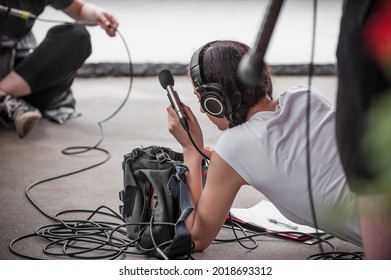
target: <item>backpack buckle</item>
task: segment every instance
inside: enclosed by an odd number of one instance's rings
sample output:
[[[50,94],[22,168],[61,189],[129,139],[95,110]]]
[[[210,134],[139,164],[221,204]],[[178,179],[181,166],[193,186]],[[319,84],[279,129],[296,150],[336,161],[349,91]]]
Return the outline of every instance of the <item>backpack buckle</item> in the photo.
[[[156,159],[160,162],[169,161],[170,159],[169,155],[162,150],[158,150],[156,154]]]
[[[141,155],[141,149],[140,148],[137,148],[133,149],[131,153],[133,155],[131,156],[138,157]]]

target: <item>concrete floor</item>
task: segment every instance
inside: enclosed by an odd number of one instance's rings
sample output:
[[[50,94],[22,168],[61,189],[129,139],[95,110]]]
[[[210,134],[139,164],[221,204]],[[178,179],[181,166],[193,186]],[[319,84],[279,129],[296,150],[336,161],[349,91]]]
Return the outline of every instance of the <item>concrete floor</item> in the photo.
[[[16,238],[33,233],[35,229],[54,223],[33,206],[24,193],[33,183],[93,165],[105,159],[106,155],[96,151],[78,155],[66,156],[61,151],[67,147],[96,145],[100,138],[100,131],[97,123],[109,117],[125,99],[130,83],[129,78],[100,78],[98,79],[76,79],[73,89],[77,102],[77,109],[82,115],[61,126],[43,119],[32,132],[23,139],[19,139],[13,130],[0,129],[0,204],[2,208],[0,215],[0,260],[22,259],[8,249],[10,242]],[[166,108],[168,104],[166,93],[161,87],[156,77],[134,78],[129,98],[119,113],[109,120],[103,123],[104,138],[99,147],[108,151],[111,157],[107,162],[95,168],[70,176],[48,181],[33,188],[30,192],[32,198],[42,210],[51,216],[60,211],[74,209],[87,209],[94,210],[103,205],[117,211],[119,203],[118,192],[123,189],[121,164],[124,155],[136,147],[152,145],[163,145],[178,151],[179,146],[168,132],[166,124]],[[212,260],[235,259],[299,259],[303,260],[321,251],[318,245],[306,245],[288,240],[265,236],[257,238],[258,248],[251,250],[243,248],[238,242],[212,244],[206,251],[192,255],[196,259]],[[206,144],[213,146],[219,135],[218,131],[208,123],[205,117],[199,113],[198,104],[194,98],[188,77],[175,77],[175,86],[183,102],[191,106],[199,118],[204,134]],[[53,259],[58,257],[44,254],[41,251],[46,242],[39,238],[24,239],[15,247],[18,251],[38,258]],[[244,186],[235,201],[233,207],[251,207],[264,197],[248,186]],[[336,82],[334,77],[316,77],[313,84],[334,101]],[[274,81],[276,94],[291,85],[307,82],[305,77],[275,77]],[[362,249],[332,237],[330,241],[338,251],[356,252]],[[222,229],[219,238],[229,239],[234,237],[230,229]],[[144,257],[123,254],[119,259],[139,259]],[[329,247],[325,245],[325,251],[330,251]],[[70,217],[78,216],[71,213]]]

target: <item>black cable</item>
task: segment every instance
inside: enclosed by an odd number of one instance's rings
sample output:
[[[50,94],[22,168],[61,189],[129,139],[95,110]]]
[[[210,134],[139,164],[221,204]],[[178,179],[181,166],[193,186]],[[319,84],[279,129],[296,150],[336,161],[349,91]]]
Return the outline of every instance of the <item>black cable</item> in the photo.
[[[127,44],[125,39],[121,33],[120,33],[117,28],[116,31],[120,36],[122,40],[126,50],[128,58],[129,64],[129,68],[130,82],[126,96],[122,103],[119,106],[113,113],[104,119],[98,122],[98,125],[100,129],[101,137],[99,141],[92,147],[79,146],[71,147],[67,148],[62,151],[63,153],[68,155],[71,154],[77,154],[89,151],[90,150],[96,149],[100,145],[104,138],[104,133],[103,129],[102,124],[108,121],[114,117],[124,106],[127,102],[129,98],[133,82],[133,68],[132,66],[130,52]]]
[[[119,106],[114,112],[104,119],[98,122],[98,125],[100,129],[100,138],[98,142],[93,146],[75,146],[66,148],[62,150],[62,153],[66,155],[71,155],[84,153],[89,151],[94,150],[104,153],[106,157],[103,161],[87,167],[71,172],[39,181],[29,186],[26,190],[26,195],[30,202],[43,214],[47,217],[51,218],[51,216],[41,209],[34,201],[29,194],[32,188],[43,183],[55,180],[72,175],[83,172],[90,169],[94,168],[103,164],[109,160],[111,156],[109,152],[105,149],[98,147],[102,142],[104,138],[104,132],[102,124],[108,121],[114,117],[123,107],[127,102],[129,98],[133,82],[133,69],[129,49],[124,38],[117,28],[116,31],[120,36],[125,46],[127,52],[129,64],[130,78],[130,82],[127,93],[125,98]],[[70,24],[67,22],[62,22],[66,23]]]
[[[311,42],[311,54],[309,66],[308,87],[307,95],[306,118],[306,156],[307,178],[307,187],[309,195],[310,208],[314,226],[317,234],[318,232],[318,225],[316,212],[314,204],[313,194],[312,189],[311,152],[310,141],[310,125],[311,103],[311,91],[312,83],[314,72],[314,60],[316,37],[317,10],[317,0],[314,0],[313,11],[312,39]],[[322,245],[322,242],[319,242],[319,248],[322,253],[324,252]]]
[[[245,236],[241,237],[237,237],[230,239],[215,239],[216,242],[223,242],[221,243],[230,242],[235,242],[239,240],[245,240],[251,238],[262,236],[265,236],[279,238],[286,240],[288,239],[283,235],[285,234],[300,234],[301,236],[309,238],[318,240],[318,242],[323,242],[327,244],[333,251],[325,254],[332,254],[337,251],[336,250],[333,244],[328,241],[329,240],[324,239],[319,235],[299,232],[295,231],[274,231],[256,232],[251,230],[245,229],[244,230],[244,231],[252,234],[248,234]],[[239,227],[234,229],[237,230],[243,231],[243,229]],[[302,242],[293,240],[291,241],[298,242]],[[345,253],[348,254],[350,253]]]
[[[318,225],[316,212],[314,204],[312,188],[311,166],[310,137],[310,125],[311,103],[311,91],[312,83],[314,72],[314,62],[315,46],[317,15],[317,5],[318,1],[314,0],[313,11],[313,15],[311,55],[309,67],[308,86],[307,96],[306,117],[306,148],[307,170],[307,179],[311,213],[315,230],[317,235],[319,233],[318,229]],[[350,253],[352,252],[325,252],[322,243],[325,241],[321,242],[318,242],[319,248],[321,253],[310,256],[308,259],[334,259],[332,260],[341,259],[363,259],[363,252]]]
[[[80,147],[76,147],[66,148],[69,149],[81,149],[81,148],[85,149],[84,152],[91,150],[97,150],[105,154],[106,154],[106,158],[100,162],[90,166],[77,170],[67,173],[52,177],[42,180],[36,182],[27,187],[25,191],[25,194],[30,203],[45,216],[51,219],[58,220],[54,218],[54,217],[47,213],[40,207],[38,205],[32,198],[30,195],[31,190],[35,187],[44,183],[60,179],[61,178],[70,176],[83,172],[101,165],[108,161],[111,157],[108,151],[104,149],[97,147],[91,148],[93,147],[86,147],[78,146]],[[81,153],[80,151],[77,153]],[[66,154],[68,153],[63,153]]]
[[[55,256],[64,256],[82,259],[100,259],[104,258],[115,259],[124,252],[124,248],[120,246],[114,246],[113,240],[118,244],[129,244],[125,232],[115,231],[120,233],[120,237],[114,237],[111,231],[123,223],[123,218],[109,208],[102,206],[95,210],[69,210],[63,211],[52,216],[42,209],[32,198],[30,194],[33,188],[44,183],[83,172],[101,165],[108,161],[111,157],[109,151],[99,147],[104,138],[104,132],[102,124],[113,118],[125,105],[129,98],[133,82],[133,70],[130,53],[126,41],[117,28],[116,30],[123,42],[127,52],[129,63],[129,73],[130,81],[127,93],[125,98],[120,105],[114,112],[104,119],[98,122],[100,129],[100,140],[93,146],[75,146],[66,148],[62,150],[62,154],[69,155],[79,154],[95,150],[101,152],[106,155],[105,159],[93,165],[74,171],[60,175],[51,177],[34,183],[27,187],[25,191],[26,196],[32,205],[46,217],[56,222],[56,224],[44,226],[37,229],[34,233],[19,237],[11,241],[9,245],[10,251],[19,256],[30,259],[39,259],[37,258],[19,253],[15,248],[16,243],[29,238],[36,237],[40,237],[50,242],[43,249],[44,254]],[[68,213],[92,213],[87,219],[77,220],[62,220],[59,216]],[[102,214],[111,218],[119,222],[107,222],[101,221],[98,222],[90,220],[97,214]],[[46,20],[35,18],[42,21],[69,24],[74,24],[69,22]],[[61,252],[56,252],[51,249],[59,246],[63,247]],[[91,255],[90,252],[104,252],[100,255]],[[102,212],[101,208],[105,208],[111,213]],[[93,247],[89,246],[93,243]],[[79,243],[85,245],[78,245]]]
[[[205,160],[209,161],[210,159],[209,157],[205,155],[197,145],[194,140],[190,132],[190,130],[187,130],[187,133],[190,140],[192,144],[197,151]]]
[[[307,258],[309,260],[363,260],[364,256],[363,252],[343,252],[336,251],[332,252],[326,253],[321,253],[312,255]]]
[[[97,214],[101,214],[116,218],[118,214],[108,208],[103,206],[94,211],[86,210],[68,210],[58,214],[54,215],[54,219],[59,223],[41,227],[35,230],[34,234],[25,235],[12,241],[9,247],[12,252],[19,256],[30,259],[39,259],[39,258],[21,254],[14,248],[15,244],[24,239],[35,237],[43,238],[48,243],[43,249],[44,254],[59,257],[69,257],[81,259],[112,259],[116,258],[122,254],[124,250],[122,246],[114,246],[108,241],[111,230],[117,223],[90,220]],[[77,220],[65,220],[57,218],[57,215],[61,215],[65,213],[75,213],[77,212],[93,213],[87,219]],[[120,233],[116,238],[110,237],[118,243],[126,243],[127,239],[124,233]],[[109,209],[109,213],[100,211],[103,208]],[[54,251],[54,249],[63,249],[61,250]],[[96,253],[93,255],[88,253]]]
[[[243,237],[239,237],[235,236],[235,238],[229,239],[215,239],[215,242],[226,243],[233,242],[237,242],[241,240],[248,240],[250,237],[253,241],[255,237],[264,236],[286,239],[282,234],[301,234],[302,236],[314,239],[317,239],[319,243],[325,243],[331,248],[331,252],[324,252],[316,254],[310,255],[306,260],[362,260],[364,256],[362,252],[345,252],[337,251],[333,244],[326,240],[321,237],[321,236],[314,234],[301,233],[296,231],[291,232],[289,231],[277,231],[271,232],[269,231],[260,233],[258,232],[254,232],[250,230],[244,229],[245,232],[252,232],[252,234],[249,234]],[[235,228],[235,230],[240,230],[242,233],[243,229],[239,228]],[[291,240],[294,242],[300,242],[302,241],[297,241]]]
[[[247,231],[240,225],[232,220],[232,217],[230,212],[228,215],[230,223],[230,226],[235,237],[235,238],[241,246],[247,249],[254,249],[258,247],[258,243],[250,236],[248,236]],[[236,228],[240,230],[245,236],[244,238],[249,240],[253,242],[255,244],[251,247],[250,247],[244,244],[241,240],[236,233]]]

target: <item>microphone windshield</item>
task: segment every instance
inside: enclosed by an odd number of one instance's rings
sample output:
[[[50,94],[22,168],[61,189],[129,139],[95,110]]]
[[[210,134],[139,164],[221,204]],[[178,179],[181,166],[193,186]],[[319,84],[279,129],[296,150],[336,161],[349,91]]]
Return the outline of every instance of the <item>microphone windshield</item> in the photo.
[[[161,70],[163,71],[159,72],[158,76],[161,86],[165,89],[167,89],[167,86],[172,85],[170,86],[174,86],[174,79],[172,73],[168,70]]]
[[[253,50],[252,50],[245,54],[242,58],[239,64],[238,71],[238,75],[242,82],[248,85],[252,86],[262,81],[265,64],[263,60],[263,55],[260,54]]]

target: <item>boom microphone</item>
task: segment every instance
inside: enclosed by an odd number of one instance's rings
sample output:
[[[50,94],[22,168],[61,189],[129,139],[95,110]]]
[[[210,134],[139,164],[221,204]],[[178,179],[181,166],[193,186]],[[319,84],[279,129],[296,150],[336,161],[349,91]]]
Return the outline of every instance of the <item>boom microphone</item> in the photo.
[[[35,19],[36,17],[35,15],[27,11],[25,11],[9,7],[1,5],[0,6],[0,12],[3,12],[11,15],[17,17],[24,19],[24,20]]]
[[[250,50],[246,55],[244,55],[239,65],[238,71],[238,75],[241,80],[245,83],[250,85],[254,85],[262,80],[262,75],[265,65],[264,58],[274,27],[279,15],[283,0],[271,0],[269,3],[268,9],[264,18],[261,29],[258,34],[254,49]]]
[[[167,95],[169,99],[171,104],[179,118],[182,125],[185,130],[188,131],[189,129],[188,123],[186,118],[182,110],[181,103],[181,102],[177,93],[173,88],[174,84],[174,79],[172,73],[168,70],[162,70],[158,75],[159,80],[162,87],[166,90],[167,90]]]

